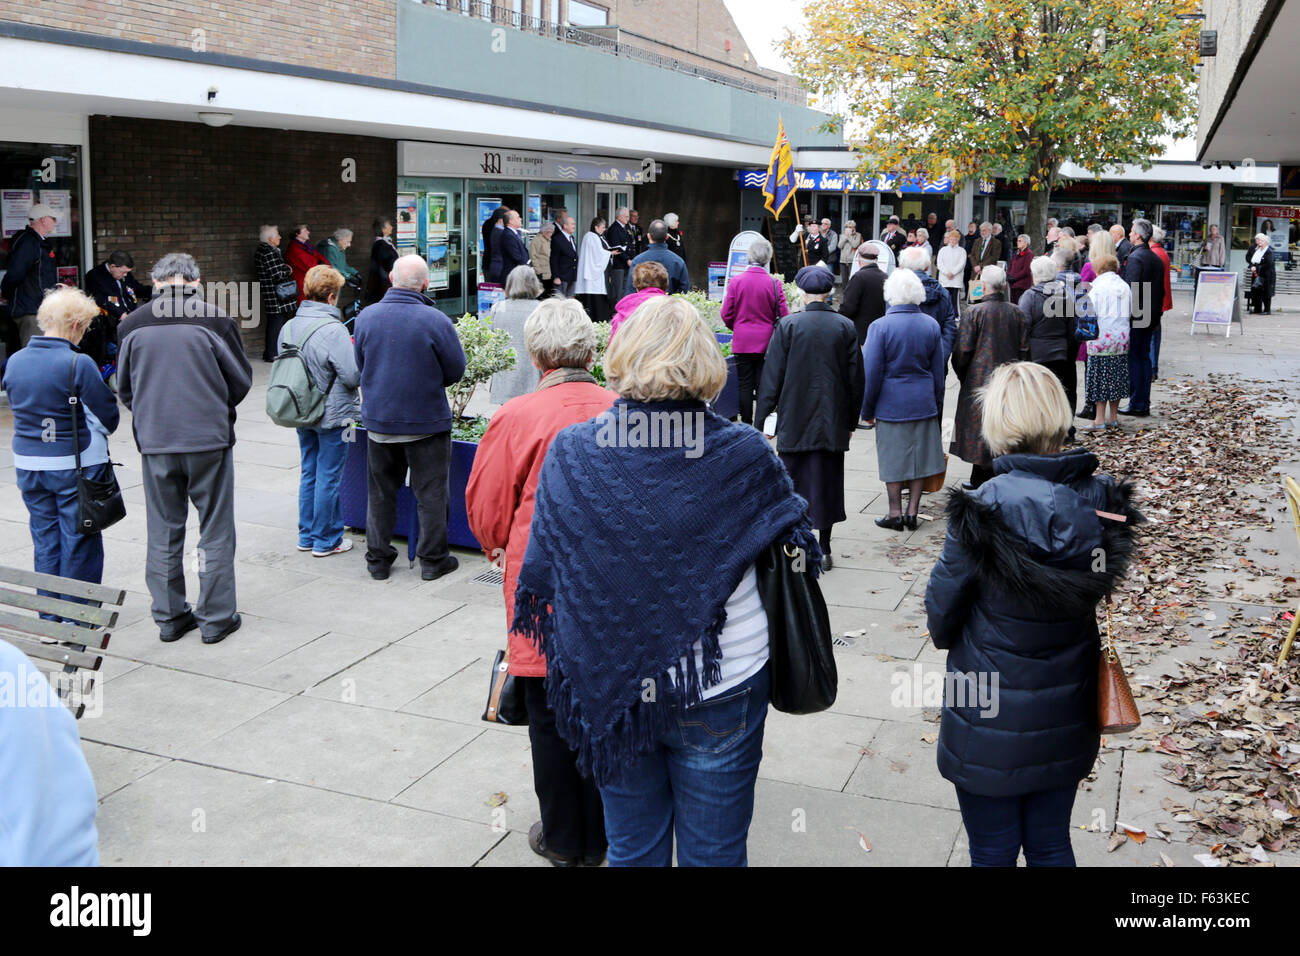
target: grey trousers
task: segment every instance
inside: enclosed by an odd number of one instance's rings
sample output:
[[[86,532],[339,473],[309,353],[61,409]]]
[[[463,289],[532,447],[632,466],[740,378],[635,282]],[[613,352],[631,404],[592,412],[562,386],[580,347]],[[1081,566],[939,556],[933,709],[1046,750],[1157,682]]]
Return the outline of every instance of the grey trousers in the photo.
[[[18,330],[20,347],[25,347],[33,336],[40,335],[41,333],[35,313],[16,317],[13,319]]]
[[[228,448],[215,451],[141,456],[146,505],[147,535],[146,579],[152,600],[152,615],[164,636],[173,633],[192,613],[205,637],[217,634],[231,626],[237,610],[234,565],[235,533],[232,450]],[[200,583],[199,597],[192,611],[186,600],[186,584],[184,575],[186,518],[190,501],[196,506],[200,521],[199,539],[194,558]]]
[[[391,543],[396,517],[397,496],[408,470],[419,522],[417,553],[423,570],[435,568],[449,556],[447,533],[449,495],[450,431],[411,442],[383,443],[368,440],[367,457],[367,565],[370,570],[387,569],[399,554]]]

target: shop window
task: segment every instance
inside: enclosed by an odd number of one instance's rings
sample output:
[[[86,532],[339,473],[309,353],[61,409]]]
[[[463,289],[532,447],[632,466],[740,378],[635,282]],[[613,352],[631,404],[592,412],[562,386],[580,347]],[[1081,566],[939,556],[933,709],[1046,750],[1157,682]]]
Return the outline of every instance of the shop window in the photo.
[[[0,143],[0,209],[3,221],[3,234],[0,238],[0,275],[7,269],[9,250],[15,236],[28,226],[27,213],[31,205],[40,202],[53,207],[59,214],[53,233],[49,236],[54,248],[57,278],[60,283],[80,287],[84,278],[84,267],[81,260],[80,147],[56,144]]]

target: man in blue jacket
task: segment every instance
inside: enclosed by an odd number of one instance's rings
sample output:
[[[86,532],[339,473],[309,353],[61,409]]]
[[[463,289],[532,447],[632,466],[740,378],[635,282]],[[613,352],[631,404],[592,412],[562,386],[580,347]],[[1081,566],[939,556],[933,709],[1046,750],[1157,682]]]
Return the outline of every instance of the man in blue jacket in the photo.
[[[527,265],[530,261],[527,247],[521,235],[522,220],[519,213],[512,210],[507,215],[504,229],[493,229],[491,238],[493,245],[491,255],[491,281],[498,284],[503,284],[511,271],[519,265]]]
[[[636,266],[644,262],[651,261],[659,263],[667,270],[670,280],[668,293],[672,294],[690,291],[691,285],[688,271],[683,260],[667,246],[668,228],[663,219],[652,220],[647,230],[649,245],[647,250],[634,258],[628,271],[625,287],[625,294],[631,295],[635,290],[632,284],[632,277]]]
[[[11,318],[17,329],[20,348],[26,346],[29,339],[39,333],[36,317],[44,292],[57,284],[57,271],[53,245],[49,238],[56,224],[56,211],[47,205],[38,202],[29,209],[29,225],[13,237],[3,279],[0,283],[0,294],[9,301]]]
[[[355,348],[363,398],[362,419],[368,435],[367,567],[375,580],[386,580],[398,552],[391,546],[398,492],[409,467],[420,527],[417,549],[424,580],[434,580],[456,569],[459,561],[449,553],[447,538],[448,488],[452,417],[445,389],[461,379],[466,369],[466,357],[451,319],[432,305],[423,292],[428,283],[428,266],[419,255],[399,257],[390,275],[392,286],[380,301],[363,309],[356,319]]]

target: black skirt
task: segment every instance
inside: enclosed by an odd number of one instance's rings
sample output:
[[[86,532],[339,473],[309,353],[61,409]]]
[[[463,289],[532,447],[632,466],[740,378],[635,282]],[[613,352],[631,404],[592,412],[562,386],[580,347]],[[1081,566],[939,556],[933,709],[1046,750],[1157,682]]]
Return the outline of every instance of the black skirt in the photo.
[[[780,453],[779,456],[790,475],[797,493],[809,502],[809,511],[812,528],[820,530],[829,529],[836,523],[846,521],[844,494],[844,452],[820,451]]]

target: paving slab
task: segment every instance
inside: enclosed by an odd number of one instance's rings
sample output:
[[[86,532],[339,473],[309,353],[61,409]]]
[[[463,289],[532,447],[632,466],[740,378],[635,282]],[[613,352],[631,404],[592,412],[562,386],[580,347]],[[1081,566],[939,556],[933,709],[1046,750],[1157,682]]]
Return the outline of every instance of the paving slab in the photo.
[[[433,647],[421,647],[393,644],[384,647],[310,688],[306,694],[323,699],[342,700],[362,706],[391,710],[398,710],[479,659],[479,654],[458,644]]]

